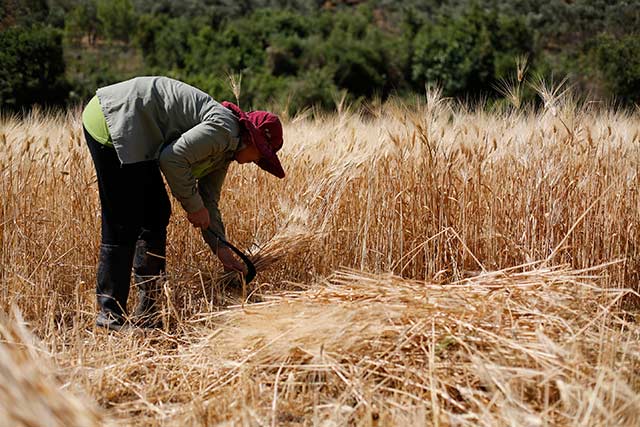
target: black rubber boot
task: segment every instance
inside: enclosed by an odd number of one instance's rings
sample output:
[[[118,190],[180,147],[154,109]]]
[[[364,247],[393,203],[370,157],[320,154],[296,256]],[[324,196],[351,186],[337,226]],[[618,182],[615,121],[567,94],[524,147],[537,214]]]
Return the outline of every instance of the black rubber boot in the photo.
[[[129,292],[134,250],[132,246],[101,244],[97,274],[97,285],[96,290],[99,312],[96,321],[97,326],[104,327],[115,330],[120,330],[125,324],[127,300]]]
[[[158,308],[161,295],[161,287],[164,275],[166,265],[165,250],[165,240],[154,241],[138,240],[134,260],[134,280],[137,286],[138,302],[134,315],[134,321],[136,325],[145,328],[162,328],[162,323]]]

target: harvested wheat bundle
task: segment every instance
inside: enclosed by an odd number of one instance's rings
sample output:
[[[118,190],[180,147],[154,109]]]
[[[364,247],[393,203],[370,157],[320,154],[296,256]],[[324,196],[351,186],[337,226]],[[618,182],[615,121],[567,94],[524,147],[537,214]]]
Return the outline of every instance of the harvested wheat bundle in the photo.
[[[308,252],[318,242],[321,235],[300,229],[296,227],[289,227],[283,232],[279,233],[262,246],[255,245],[258,249],[249,257],[257,272],[264,272],[276,264],[292,257],[300,256]],[[268,291],[272,292],[277,291],[271,283],[253,283],[248,286],[245,282],[241,280],[239,274],[235,272],[224,272],[214,276],[199,271],[200,276],[205,280],[213,284],[213,289],[217,290],[218,298],[216,298],[219,304],[227,306],[241,305],[250,302],[261,301],[265,298],[270,298],[263,292]],[[280,284],[279,288],[286,287],[288,284]]]
[[[640,328],[626,321],[617,304],[629,290],[599,288],[592,271],[551,268],[517,269],[489,272],[451,285],[439,285],[388,275],[376,275],[353,270],[342,270],[307,291],[289,294],[276,300],[216,315],[216,323],[223,319],[223,327],[183,356],[203,364],[203,354],[212,355],[211,366],[226,366],[228,370],[208,385],[199,397],[204,402],[229,392],[254,374],[262,390],[269,387],[271,400],[261,402],[264,423],[279,410],[292,420],[312,416],[335,422],[360,422],[372,416],[383,425],[401,425],[409,420],[456,425],[600,425],[607,423],[632,426],[640,423],[640,396],[637,384],[627,383],[625,378],[640,367]],[[295,402],[316,402],[312,408]]]
[[[0,425],[23,427],[42,426],[60,427],[73,426],[105,426],[105,420],[91,405],[64,389],[52,375],[52,367],[48,365],[44,352],[16,314],[17,321],[12,321],[5,315],[0,312]]]
[[[318,233],[309,232],[299,228],[289,229],[285,232],[275,236],[259,249],[251,258],[258,271],[264,271],[282,259],[288,256],[294,256],[308,251],[321,235]]]
[[[310,232],[297,227],[288,227],[284,231],[279,233],[263,245],[255,245],[248,258],[254,265],[257,272],[263,272],[287,257],[298,256],[310,250],[318,241],[321,236],[319,233]],[[206,281],[211,281],[219,287],[226,288],[238,288],[239,284],[238,279],[238,274],[235,272],[221,272],[216,277],[199,270],[196,272]],[[235,301],[239,303],[243,301]]]

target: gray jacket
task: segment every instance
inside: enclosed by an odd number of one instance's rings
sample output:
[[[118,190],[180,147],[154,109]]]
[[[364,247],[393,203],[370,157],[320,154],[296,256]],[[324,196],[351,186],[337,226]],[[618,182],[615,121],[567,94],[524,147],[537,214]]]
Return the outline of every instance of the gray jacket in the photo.
[[[224,227],[218,207],[222,186],[230,163],[239,145],[239,122],[233,113],[204,92],[185,83],[165,77],[140,77],[98,89],[97,93],[117,155],[123,164],[152,160],[157,160],[173,194],[187,212],[194,212],[206,206],[210,213],[212,228],[224,237]],[[211,232],[203,232],[205,239],[215,251],[217,240]],[[197,170],[201,171],[197,179],[193,172]]]

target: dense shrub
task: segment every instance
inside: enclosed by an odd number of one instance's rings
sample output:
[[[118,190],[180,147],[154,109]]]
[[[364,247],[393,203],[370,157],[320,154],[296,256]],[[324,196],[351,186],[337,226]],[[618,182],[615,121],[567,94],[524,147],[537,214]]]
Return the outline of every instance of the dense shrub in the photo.
[[[164,71],[182,69],[185,67],[190,48],[189,43],[189,37],[194,33],[196,26],[186,18],[169,18],[164,15],[156,16],[148,15],[144,15],[139,18],[136,42],[141,48],[144,55],[145,64],[151,69],[156,69]]]
[[[72,43],[81,43],[85,36],[89,44],[94,46],[99,33],[99,23],[97,13],[97,4],[91,1],[87,1],[79,4],[68,12],[64,20],[64,31],[66,39]]]
[[[414,45],[415,51],[412,62],[412,76],[414,87],[418,88],[430,83],[440,84],[447,96],[459,96],[487,91],[496,80],[514,74],[516,56],[531,55],[533,48],[533,36],[523,20],[473,8],[472,10],[458,17],[442,17],[435,25],[425,24],[415,38]]]
[[[62,49],[62,33],[58,30],[46,27],[12,27],[0,32],[0,106],[6,110],[16,110],[36,104],[59,105],[65,102],[69,87],[64,78],[65,66]]]
[[[118,40],[128,42],[131,34],[136,25],[137,17],[134,11],[132,3],[128,0],[98,0],[97,5],[97,18],[104,36],[111,40]]]
[[[596,55],[598,62],[598,66],[611,93],[616,94],[616,97],[624,102],[631,103],[640,104],[640,35],[634,34],[617,39],[610,36],[604,36],[600,38],[599,43],[596,49]]]

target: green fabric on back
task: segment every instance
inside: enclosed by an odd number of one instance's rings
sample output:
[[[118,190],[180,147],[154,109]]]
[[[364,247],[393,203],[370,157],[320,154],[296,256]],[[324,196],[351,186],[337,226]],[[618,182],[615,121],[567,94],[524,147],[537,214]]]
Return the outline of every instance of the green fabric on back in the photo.
[[[84,110],[82,116],[82,121],[84,126],[87,131],[95,140],[104,145],[113,146],[107,123],[97,96],[94,96],[87,105]]]

